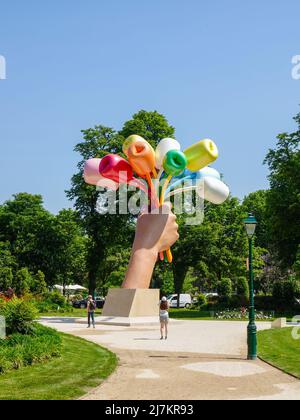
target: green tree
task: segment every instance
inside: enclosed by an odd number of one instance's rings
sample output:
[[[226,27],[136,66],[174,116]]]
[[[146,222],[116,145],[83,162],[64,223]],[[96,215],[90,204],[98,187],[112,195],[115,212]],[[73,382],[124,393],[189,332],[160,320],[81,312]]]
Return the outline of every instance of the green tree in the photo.
[[[48,256],[45,249],[48,245],[46,232],[48,225],[51,221],[51,215],[43,207],[43,201],[41,196],[23,193],[14,195],[12,200],[7,201],[4,205],[0,206],[0,240],[10,243],[10,251],[19,267],[28,267],[31,271],[35,272],[45,265],[45,273],[47,266],[50,272],[52,267],[48,265]]]
[[[141,110],[133,116],[131,120],[127,121],[120,132],[120,135],[125,139],[131,135],[137,134],[144,138],[155,148],[160,140],[167,137],[174,138],[175,132],[174,127],[170,126],[166,118],[161,114],[156,111],[152,112]]]
[[[4,205],[0,206],[0,240],[5,241],[10,245],[6,247],[6,253],[10,253],[14,260],[15,269],[18,268],[27,267],[31,272],[35,273],[40,270],[44,273],[47,284],[52,285],[59,279],[63,278],[71,282],[79,277],[83,281],[85,270],[85,265],[86,240],[83,230],[80,225],[79,218],[76,212],[69,210],[63,210],[56,217],[43,208],[43,200],[41,196],[22,193],[13,196],[12,200],[7,201]],[[0,246],[0,255],[4,248]]]
[[[12,286],[13,276],[13,271],[16,267],[16,261],[10,251],[10,244],[7,242],[0,242],[0,291],[5,291],[10,287]]]
[[[162,295],[166,296],[174,293],[174,282],[173,273],[171,269],[170,268],[170,264],[169,264],[161,262],[157,264],[156,265],[152,280],[151,287],[156,289],[160,289]]]
[[[173,268],[175,288],[176,293],[181,293],[185,278],[190,268],[192,268],[197,278],[197,282],[201,289],[201,283],[209,287],[209,289],[214,289],[223,277],[229,276],[233,278],[238,276],[245,275],[246,267],[247,245],[247,241],[242,221],[244,216],[243,210],[239,202],[236,198],[229,198],[223,205],[217,206],[207,203],[206,207],[204,220],[202,224],[195,226],[188,226],[186,223],[186,216],[180,216],[178,219],[179,225],[180,239],[173,248],[174,258]]]
[[[243,209],[246,213],[252,213],[255,217],[258,223],[255,234],[256,238],[256,245],[262,248],[268,249],[269,243],[268,229],[266,212],[267,208],[267,201],[268,191],[264,190],[260,190],[249,194],[249,195],[244,198],[242,205]]]
[[[45,276],[43,272],[39,270],[33,277],[32,281],[31,290],[34,293],[39,295],[43,295],[47,293],[48,289],[47,284],[45,280]]]
[[[227,278],[222,278],[219,283],[218,286],[218,292],[221,297],[225,297],[228,298],[232,297],[233,291],[232,283],[231,279]]]
[[[13,285],[13,272],[11,268],[7,267],[4,267],[0,268],[0,291],[5,291]]]
[[[88,240],[80,223],[78,213],[71,210],[62,210],[55,218],[53,221],[51,232],[56,251],[53,255],[54,259],[53,264],[55,264],[55,277],[54,279],[64,286],[68,284],[83,284],[86,280],[86,260]]]
[[[300,279],[300,247],[299,245],[298,250],[296,257],[296,260],[293,267],[294,270],[298,279]]]
[[[18,297],[20,297],[29,292],[33,281],[31,273],[29,271],[26,267],[19,270],[18,270],[15,276],[13,281],[13,285],[15,292]]]
[[[268,228],[273,246],[277,253],[281,263],[284,268],[291,268],[295,261],[298,248],[300,241],[300,152],[299,148],[300,140],[300,113],[295,119],[298,126],[297,132],[279,134],[276,148],[268,152],[265,162],[268,165],[270,172],[269,178],[270,182],[270,191],[267,196],[267,212]]]
[[[199,294],[197,298],[197,305],[200,310],[205,306],[207,305],[207,299],[205,295],[203,294]]]
[[[238,277],[236,281],[237,290],[237,294],[247,300],[249,300],[250,293],[249,288],[249,283],[246,277]]]
[[[295,304],[295,299],[298,299],[300,296],[300,283],[297,279],[290,276],[287,280],[275,283],[273,289],[273,296],[278,305],[281,306],[289,307]]]

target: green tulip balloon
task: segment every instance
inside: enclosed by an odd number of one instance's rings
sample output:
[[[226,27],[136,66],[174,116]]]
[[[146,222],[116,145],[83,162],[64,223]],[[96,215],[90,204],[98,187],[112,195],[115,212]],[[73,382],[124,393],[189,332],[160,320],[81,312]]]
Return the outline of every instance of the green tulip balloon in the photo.
[[[184,153],[178,150],[171,150],[166,154],[163,165],[165,172],[170,176],[178,176],[183,173],[187,166],[187,159]]]

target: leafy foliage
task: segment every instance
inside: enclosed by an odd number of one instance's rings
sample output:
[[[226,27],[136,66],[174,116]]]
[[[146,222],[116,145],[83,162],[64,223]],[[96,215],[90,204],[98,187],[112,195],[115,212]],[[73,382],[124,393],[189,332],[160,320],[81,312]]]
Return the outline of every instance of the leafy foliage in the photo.
[[[242,297],[243,297],[247,300],[249,300],[249,283],[246,277],[238,277],[237,280],[236,284],[237,288],[237,294]]]
[[[233,292],[232,282],[231,279],[227,278],[222,278],[218,285],[218,292],[221,297],[224,297],[229,298],[232,296]]]
[[[300,152],[299,148],[300,142],[300,113],[295,119],[298,126],[298,130],[291,134],[285,133],[279,135],[277,145],[275,149],[269,151],[265,161],[270,170],[270,191],[267,195],[267,214],[268,228],[271,242],[279,257],[284,268],[291,267],[295,262],[300,240]]]
[[[38,195],[33,195],[22,193],[14,195],[12,199],[0,206],[0,242],[0,257],[0,280],[1,276],[1,267],[11,268],[14,276],[13,284],[19,294],[29,290],[31,282],[29,278],[30,274],[40,271],[44,273],[46,283],[51,286],[60,280],[64,282],[76,280],[81,283],[84,279],[85,267],[86,239],[78,222],[78,215],[73,210],[64,210],[56,216],[52,215],[44,209],[42,197]]]
[[[120,134],[124,140],[131,135],[137,134],[144,138],[155,148],[160,140],[167,137],[174,138],[175,132],[174,127],[170,126],[166,118],[161,114],[156,111],[152,112],[148,112],[144,110],[142,110],[137,113],[133,115],[132,119],[128,121],[124,124],[123,128],[120,132]]]
[[[15,370],[20,368],[49,360],[55,357],[60,356],[62,343],[59,334],[55,331],[37,324],[32,326],[31,334],[25,335],[17,333],[13,334],[5,340],[0,340],[0,374],[3,374],[11,370]]]
[[[32,303],[22,299],[15,298],[11,300],[6,302],[0,300],[0,314],[5,317],[7,333],[10,334],[18,333],[21,334],[28,334],[32,332],[33,326],[33,322],[37,315],[37,311],[35,307]]]

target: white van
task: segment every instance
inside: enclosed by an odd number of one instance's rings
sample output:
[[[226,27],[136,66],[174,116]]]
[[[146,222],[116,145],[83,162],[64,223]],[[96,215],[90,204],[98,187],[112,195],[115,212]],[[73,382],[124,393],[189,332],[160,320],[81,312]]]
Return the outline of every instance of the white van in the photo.
[[[182,308],[190,308],[192,304],[192,299],[190,294],[181,294],[180,297],[180,303],[179,307]],[[170,295],[167,297],[169,304],[170,308],[177,308],[177,303],[178,295],[176,294],[172,294],[174,295]]]

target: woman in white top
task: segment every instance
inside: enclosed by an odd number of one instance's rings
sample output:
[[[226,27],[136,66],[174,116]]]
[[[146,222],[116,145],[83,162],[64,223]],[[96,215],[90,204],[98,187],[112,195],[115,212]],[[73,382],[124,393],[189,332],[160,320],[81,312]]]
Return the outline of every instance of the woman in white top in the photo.
[[[169,313],[168,311],[169,309],[169,305],[166,297],[163,297],[160,303],[160,324],[161,340],[163,340],[163,335],[165,329],[165,340],[167,340],[168,334]]]

